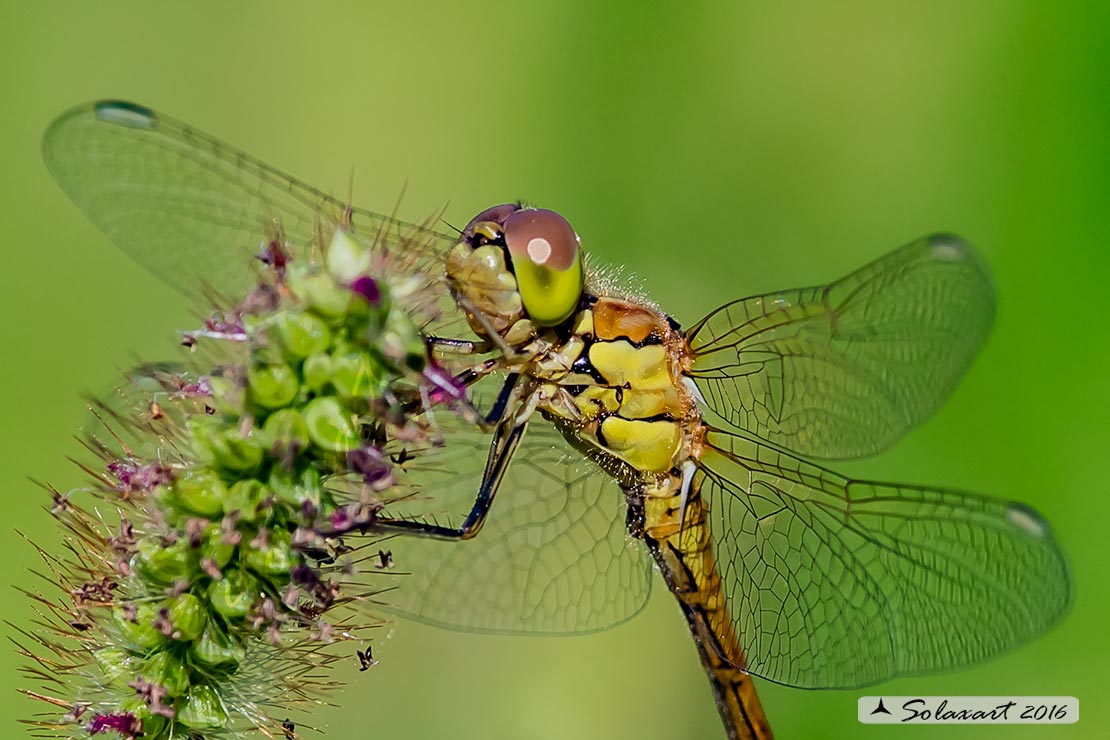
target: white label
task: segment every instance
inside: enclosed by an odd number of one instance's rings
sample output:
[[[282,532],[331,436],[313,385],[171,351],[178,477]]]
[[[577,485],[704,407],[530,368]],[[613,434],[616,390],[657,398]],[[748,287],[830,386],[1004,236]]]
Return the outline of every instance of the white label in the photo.
[[[867,696],[857,699],[858,721],[868,724],[934,725],[939,724],[1069,724],[1077,722],[1079,717],[1078,699],[1073,697],[978,696]]]

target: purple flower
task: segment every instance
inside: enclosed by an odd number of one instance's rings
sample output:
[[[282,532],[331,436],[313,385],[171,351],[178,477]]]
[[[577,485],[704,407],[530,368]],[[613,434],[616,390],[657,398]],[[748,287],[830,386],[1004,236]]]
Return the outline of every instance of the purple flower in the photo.
[[[391,463],[381,451],[375,447],[365,446],[348,453],[347,460],[352,470],[362,475],[365,483],[373,487],[389,485],[393,479]]]
[[[230,317],[216,312],[205,321],[205,327],[206,331],[212,334],[218,334],[236,336],[245,334],[245,330],[242,322],[242,317],[237,313],[233,313]]]
[[[279,277],[284,278],[285,272],[288,265],[292,260],[292,256],[277,239],[271,239],[261,253],[256,256],[262,263],[272,267]]]
[[[128,712],[109,714],[97,714],[87,727],[89,734],[95,735],[110,731],[114,731],[126,738],[136,738],[141,731],[141,723],[136,716]]]
[[[380,304],[381,293],[377,281],[368,276],[362,276],[355,279],[349,286],[351,290],[362,297],[372,306],[376,307]]]
[[[149,492],[158,486],[172,482],[173,478],[171,469],[159,463],[145,464],[132,459],[121,459],[110,462],[107,467],[109,472],[116,477],[118,483],[116,489],[122,493],[129,493],[138,491]]]
[[[177,393],[186,398],[207,397],[212,396],[212,390],[209,378],[206,376],[202,376],[195,382],[183,382],[178,389]]]

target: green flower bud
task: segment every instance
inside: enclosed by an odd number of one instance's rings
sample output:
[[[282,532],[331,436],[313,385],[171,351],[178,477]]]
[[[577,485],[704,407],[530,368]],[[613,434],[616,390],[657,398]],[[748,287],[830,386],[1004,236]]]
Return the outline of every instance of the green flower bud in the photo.
[[[332,359],[326,354],[316,354],[307,358],[302,367],[303,381],[305,386],[314,391],[319,391],[330,381],[332,370]]]
[[[243,479],[232,485],[223,502],[223,509],[225,513],[239,512],[239,517],[243,520],[249,522],[255,521],[257,514],[257,506],[272,494],[260,481],[253,479]]]
[[[170,719],[160,714],[154,714],[147,705],[142,697],[135,695],[120,704],[120,710],[129,712],[141,722],[143,739],[162,740],[172,737],[171,732],[171,723]]]
[[[158,584],[169,585],[179,580],[187,580],[194,572],[193,558],[187,541],[180,539],[168,546],[163,544],[161,537],[154,535],[141,538],[137,544],[137,552],[131,562],[131,566],[144,580]]]
[[[399,371],[408,370],[421,371],[426,363],[426,351],[423,339],[419,331],[406,314],[401,311],[390,311],[377,346],[383,357],[390,365]]]
[[[280,345],[289,359],[296,361],[324,351],[331,341],[331,334],[325,322],[312,314],[298,311],[283,311],[274,318],[274,332]]]
[[[256,405],[269,409],[281,408],[288,405],[295,399],[299,387],[297,375],[288,365],[280,364],[268,364],[250,368],[248,372],[248,387],[251,399]]]
[[[305,302],[321,315],[328,318],[335,318],[345,315],[351,303],[354,296],[348,289],[337,284],[331,275],[321,272],[307,273],[291,287],[295,296]]]
[[[244,617],[259,598],[260,594],[258,584],[252,576],[240,570],[225,572],[222,580],[212,582],[208,589],[209,602],[214,610],[224,617],[231,619]]]
[[[176,721],[190,728],[201,730],[212,730],[224,727],[228,721],[228,714],[218,693],[211,686],[205,685],[194,686],[185,699],[180,704],[175,716]]]
[[[182,641],[191,641],[200,636],[204,629],[207,619],[207,613],[204,603],[191,593],[184,593],[169,600],[166,605],[168,609],[170,620],[173,626],[175,638]]]
[[[186,428],[189,434],[192,448],[200,463],[207,465],[215,465],[215,455],[213,450],[214,440],[223,430],[224,426],[211,417],[192,416],[186,419]]]
[[[123,687],[134,679],[136,669],[137,659],[125,650],[118,648],[103,648],[93,652],[94,659],[102,675],[107,683]]]
[[[342,283],[347,284],[364,274],[370,269],[372,262],[370,250],[356,239],[350,231],[338,227],[334,232],[326,253],[328,267],[332,275]]]
[[[269,486],[278,500],[290,504],[299,509],[303,502],[308,500],[318,507],[321,502],[323,494],[319,470],[312,468],[306,468],[299,476],[291,477],[283,471],[276,469],[272,474],[269,481]]]
[[[298,298],[303,295],[304,289],[304,282],[310,276],[319,272],[318,266],[311,261],[295,261],[287,266],[284,281],[285,286],[289,289],[292,294]]]
[[[377,365],[371,361],[364,353],[353,352],[342,355],[332,357],[332,370],[331,381],[337,392],[342,398],[364,398],[379,391],[381,373]]]
[[[242,387],[228,378],[218,375],[208,377],[208,383],[211,390],[210,405],[219,412],[235,415],[241,414],[243,410],[244,395]]]
[[[357,448],[360,442],[358,431],[349,412],[345,411],[335,398],[329,397],[316,398],[306,405],[303,413],[312,442],[322,449],[335,452],[345,452]]]
[[[148,658],[138,670],[138,674],[146,680],[164,687],[170,697],[176,697],[184,694],[190,689],[189,672],[187,667],[165,650],[156,653]]]
[[[216,463],[226,470],[241,473],[250,472],[257,468],[262,461],[267,450],[263,442],[253,430],[245,438],[236,430],[228,429],[223,436],[224,446],[216,457]]]
[[[237,550],[237,546],[224,541],[224,534],[219,524],[211,524],[206,527],[200,553],[200,559],[211,559],[220,568],[225,567],[231,560]]]
[[[300,413],[293,409],[282,409],[273,413],[266,421],[263,426],[263,431],[270,441],[271,445],[276,444],[288,446],[292,445],[299,449],[305,448],[309,442],[309,434],[307,426]]]
[[[237,428],[232,428],[212,417],[191,417],[187,422],[187,427],[192,437],[193,447],[199,461],[208,465],[239,473],[250,472],[262,462],[265,451],[261,441],[253,431],[246,437],[241,436]]]
[[[210,471],[200,469],[198,470],[187,470],[174,481],[171,491],[171,500],[173,504],[190,512],[207,517],[219,515],[223,509],[223,501],[227,494],[227,489],[221,480]]]
[[[218,628],[210,621],[200,639],[193,643],[190,648],[190,654],[197,662],[210,667],[236,665],[242,662],[245,657],[245,648],[239,643]]]
[[[124,641],[139,651],[146,651],[155,649],[163,645],[167,639],[163,633],[153,626],[158,614],[159,609],[150,604],[145,603],[136,605],[135,622],[125,616],[123,607],[119,607],[113,610],[114,619]]]
[[[268,546],[261,548],[245,547],[243,553],[246,565],[261,574],[269,576],[287,575],[298,559],[291,547],[291,537],[287,532],[280,530],[270,531]]]

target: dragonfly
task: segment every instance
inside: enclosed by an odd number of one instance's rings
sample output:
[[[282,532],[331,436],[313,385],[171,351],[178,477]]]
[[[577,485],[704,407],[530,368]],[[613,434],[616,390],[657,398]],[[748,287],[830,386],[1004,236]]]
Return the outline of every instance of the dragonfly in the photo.
[[[1053,627],[1067,609],[1071,592],[1067,563],[1047,521],[1033,509],[1014,501],[939,488],[850,479],[824,465],[883,452],[937,410],[968,368],[986,338],[996,312],[993,284],[983,258],[961,238],[943,234],[912,241],[833,283],[733,299],[686,327],[651,302],[587,267],[581,240],[564,215],[516,203],[490,207],[455,232],[357,208],[175,119],[134,103],[103,101],[71,109],[50,125],[43,142],[44,159],[62,188],[106,235],[142,266],[188,296],[207,286],[227,295],[245,294],[254,280],[244,267],[264,225],[278,221],[289,246],[310,249],[324,214],[342,214],[351,227],[377,236],[404,235],[406,268],[420,271],[448,311],[423,329],[429,358],[454,372],[487,423],[461,417],[441,419],[445,442],[413,476],[453,520],[388,505],[376,526],[399,535],[391,544],[392,562],[405,570],[386,607],[403,616],[458,630],[512,634],[572,634],[606,629],[633,617],[646,604],[657,569],[688,623],[729,739],[773,737],[752,679],[809,689],[862,687],[898,676],[962,668],[999,655]]]

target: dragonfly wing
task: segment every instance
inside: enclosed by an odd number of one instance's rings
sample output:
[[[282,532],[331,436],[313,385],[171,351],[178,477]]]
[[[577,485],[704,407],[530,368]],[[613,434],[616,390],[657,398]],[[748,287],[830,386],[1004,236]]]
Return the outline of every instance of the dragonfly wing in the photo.
[[[278,222],[287,241],[303,255],[316,238],[319,225],[340,223],[347,204],[268,165],[255,158],[208,135],[143,106],[117,101],[102,101],[73,108],[54,121],[43,138],[43,155],[48,168],[66,193],[108,237],[144,268],[189,297],[197,297],[206,285],[237,299],[255,284],[250,266],[262,243],[274,233]],[[351,209],[352,227],[385,243],[401,244],[411,257],[424,260],[428,269],[442,272],[442,252],[456,240],[432,230],[361,209]]]
[[[746,654],[748,671],[778,683],[807,688],[852,688],[907,674],[958,668],[998,655],[1045,630],[1060,618],[1070,601],[1070,588],[1066,562],[1044,519],[1020,503],[939,489],[854,481],[741,436],[711,429],[694,482],[709,503],[712,530],[730,612]]]
[[[701,390],[708,408],[728,426],[813,458],[848,458],[869,455],[888,447],[938,409],[977,354],[992,324],[995,308],[992,284],[984,262],[970,246],[953,235],[936,235],[910,243],[830,285],[772,293],[740,300],[721,306],[688,331],[687,342],[694,359],[690,375]]]
[[[614,481],[569,446],[560,433],[545,419],[532,420],[504,475],[488,518],[477,536],[467,541],[442,541],[405,535],[392,538],[386,545],[394,555],[395,588],[380,598],[388,611],[434,625],[475,632],[567,634],[601,630],[630,618],[644,606],[650,592],[651,566],[644,547],[626,534],[624,496]],[[462,428],[457,420],[445,419],[444,446],[420,458],[420,465],[409,474],[432,497],[426,502],[399,502],[386,508],[386,515],[419,518],[456,526],[472,505],[481,482],[491,437]]]

